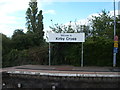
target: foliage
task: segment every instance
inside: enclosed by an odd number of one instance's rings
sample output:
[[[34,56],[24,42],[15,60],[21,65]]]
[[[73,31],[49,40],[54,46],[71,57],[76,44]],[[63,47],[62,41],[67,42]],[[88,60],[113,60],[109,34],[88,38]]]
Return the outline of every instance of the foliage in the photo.
[[[34,64],[48,64],[47,59],[48,61],[48,46],[46,45],[44,46],[31,48],[27,51],[30,51],[28,52],[29,58],[30,58],[33,63],[34,61]]]
[[[51,48],[52,54],[52,64],[59,64],[57,65],[62,64],[74,65],[79,66],[80,62],[80,55],[79,57],[81,48],[80,45],[82,44],[76,43],[52,43],[52,50]],[[54,27],[49,26],[51,27],[49,28],[51,28],[53,32],[58,33],[74,33],[85,32],[86,34],[86,38],[88,37],[90,32],[89,30],[89,26],[84,25],[80,25],[74,24],[77,26],[73,26],[71,20],[68,26],[67,26],[60,24],[62,25],[55,24]]]
[[[46,54],[47,48],[45,40],[43,38],[44,34],[43,29],[44,29],[43,22],[43,18],[42,11],[41,9],[38,13],[37,2],[30,2],[29,5],[29,7],[26,12],[26,18],[27,22],[26,25],[28,30],[25,34],[23,30],[24,29],[16,29],[13,34],[11,38],[9,38],[4,35],[3,36],[3,40],[2,38],[3,44],[3,56],[2,54],[3,58],[3,67],[19,65],[27,64],[31,64],[40,62],[40,63],[38,64],[43,64],[45,63],[45,61],[47,58]],[[38,56],[39,55],[41,56]],[[42,62],[42,63],[41,62],[41,60]]]
[[[16,29],[13,34],[12,37],[13,38],[20,35],[25,35],[25,32],[24,34],[23,29]]]
[[[110,40],[105,39],[102,37],[98,37],[94,38],[97,40],[93,41],[92,40],[93,37],[90,37],[86,42],[84,45],[84,61],[85,63],[84,64],[88,66],[93,66],[91,65],[100,66],[112,66],[112,58],[113,46],[113,42]]]
[[[44,41],[43,36],[44,35],[43,28],[43,17],[42,12],[41,10],[38,14],[37,2],[31,3],[30,1],[29,6],[30,6],[27,11],[26,13],[27,27],[28,30],[25,34],[22,29],[16,29],[13,34],[14,35],[10,38],[9,39],[6,35],[2,34],[2,47],[3,67],[4,67],[29,64],[42,64],[44,65],[48,64],[48,43]],[[113,17],[108,14],[110,13],[104,10],[103,10],[101,14],[98,15],[100,16],[93,16],[93,17],[90,21],[91,25],[80,25],[75,22],[75,25],[70,21],[69,25],[62,25],[56,24],[50,27],[54,33],[79,33],[84,32],[86,36],[85,38],[86,40],[84,44],[84,65],[87,66],[112,66],[113,60],[113,22]],[[81,62],[81,43],[51,43],[51,61],[52,65],[69,65],[80,66]],[[116,26],[117,35],[120,37],[120,26],[118,22],[117,21]],[[118,52],[117,57],[117,66],[120,66],[120,52]],[[119,20],[116,16],[116,20],[119,21]],[[120,48],[120,43],[119,46]]]
[[[26,12],[26,17],[27,23],[26,24],[28,31],[27,32],[31,34],[33,34],[33,35],[37,42],[35,43],[37,46],[44,42],[43,36],[44,36],[43,28],[44,30],[43,22],[43,18],[42,11],[41,9],[38,14],[38,11],[37,2],[30,2],[29,5],[29,7]]]
[[[93,19],[90,20],[92,24],[92,32],[91,33],[93,37],[96,36],[105,37],[107,39],[113,39],[113,23],[112,25],[113,20],[111,16],[108,14],[110,13],[104,10],[103,9],[101,14],[98,15],[100,16],[93,16]]]
[[[27,50],[19,51],[17,49],[13,49],[7,54],[6,54],[4,58],[5,58],[5,61],[3,61],[3,67],[15,66],[22,65],[27,63],[28,65],[29,60],[28,59]]]
[[[7,35],[2,34],[2,55],[7,54],[5,53],[9,53],[13,46],[12,45],[11,39],[6,36]]]
[[[37,33],[33,34],[34,33],[24,33],[24,32],[19,30],[15,30],[13,34],[12,39],[14,45],[14,49],[22,50],[31,48],[32,47],[36,46],[40,46],[40,41],[42,46],[43,42],[43,41],[40,40]]]
[[[94,17],[90,20],[91,26],[80,25],[76,25],[76,23],[74,27],[73,27],[70,21],[70,25],[66,26],[56,24],[52,27],[50,26],[53,32],[58,33],[77,33],[84,32],[86,36],[86,42],[84,44],[84,64],[87,66],[112,66],[113,61],[113,22],[113,17],[109,15],[109,12],[106,12],[104,9],[101,14],[98,15],[100,16],[92,16]],[[52,56],[53,64],[61,64],[78,65],[76,66],[80,65],[81,55],[81,44],[75,43],[52,43]],[[117,66],[120,66],[119,53],[117,55]],[[117,22],[117,34],[119,33],[118,29],[120,28]]]
[[[72,26],[72,22],[70,21],[69,25],[64,25],[60,24],[62,25],[56,24],[52,27],[53,26],[49,26],[50,28],[50,30],[51,28],[53,32],[58,33],[78,33],[83,32],[87,35],[85,36],[88,37],[90,33],[90,27],[86,25],[82,25],[76,24],[76,21],[74,26],[73,24]]]

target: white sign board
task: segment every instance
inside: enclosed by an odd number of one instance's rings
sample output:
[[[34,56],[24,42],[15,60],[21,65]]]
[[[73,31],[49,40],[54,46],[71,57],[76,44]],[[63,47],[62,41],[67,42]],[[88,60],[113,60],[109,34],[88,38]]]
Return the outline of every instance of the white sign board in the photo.
[[[48,41],[51,42],[85,42],[85,33],[48,33]]]

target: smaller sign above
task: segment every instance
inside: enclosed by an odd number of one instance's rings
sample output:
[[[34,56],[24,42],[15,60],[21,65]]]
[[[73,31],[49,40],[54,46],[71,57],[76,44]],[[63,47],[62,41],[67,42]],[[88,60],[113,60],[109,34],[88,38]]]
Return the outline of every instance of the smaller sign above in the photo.
[[[118,41],[118,37],[117,34],[114,38],[114,41]]]

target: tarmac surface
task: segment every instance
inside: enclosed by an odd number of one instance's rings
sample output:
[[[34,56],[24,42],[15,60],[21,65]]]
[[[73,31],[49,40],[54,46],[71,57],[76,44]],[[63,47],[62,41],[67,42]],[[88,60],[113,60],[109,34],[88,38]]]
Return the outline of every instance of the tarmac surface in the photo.
[[[3,70],[14,69],[20,69],[35,70],[47,70],[62,71],[78,71],[83,72],[81,71],[90,72],[120,72],[120,67],[81,67],[67,66],[62,66],[64,65],[59,66],[55,66],[41,65],[24,65],[22,66],[17,66],[13,67],[3,68]]]

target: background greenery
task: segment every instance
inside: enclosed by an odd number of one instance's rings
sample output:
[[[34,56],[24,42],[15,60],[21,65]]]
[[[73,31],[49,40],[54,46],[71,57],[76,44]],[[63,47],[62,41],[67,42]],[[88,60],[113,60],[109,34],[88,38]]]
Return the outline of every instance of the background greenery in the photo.
[[[43,30],[44,28],[42,10],[38,11],[37,4],[37,2],[30,2],[28,8],[26,12],[26,25],[28,30],[25,34],[23,29],[16,29],[13,34],[12,37],[7,37],[6,35],[2,34],[2,66],[5,67],[20,65],[31,64],[48,65],[48,44],[43,37],[44,36],[44,32]],[[75,22],[73,23],[76,23],[73,28],[72,23],[70,20],[70,24],[66,26],[64,25],[55,24],[54,27],[50,26],[51,30],[56,33],[79,33],[84,32],[85,34],[84,53],[84,65],[87,66],[112,66],[113,60],[113,43],[114,45],[113,38],[113,16],[110,16],[109,12],[105,10],[103,10],[99,16],[93,16],[93,18],[89,20],[90,25],[80,25]],[[80,66],[81,64],[81,43],[51,43],[51,59],[52,65],[69,65]],[[117,34],[120,38],[120,27],[119,23],[116,22],[117,27],[116,25]],[[117,55],[117,66],[120,66],[120,52],[118,52]],[[117,16],[115,20],[120,21]],[[119,46],[120,48],[120,43]]]

